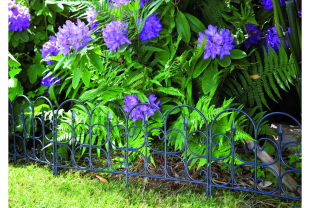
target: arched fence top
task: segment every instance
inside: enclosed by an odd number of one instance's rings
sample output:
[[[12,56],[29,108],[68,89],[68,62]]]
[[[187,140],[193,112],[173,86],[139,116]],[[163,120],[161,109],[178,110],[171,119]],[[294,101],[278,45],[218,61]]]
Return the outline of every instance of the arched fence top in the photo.
[[[25,96],[16,96],[12,103],[9,99],[9,115],[10,123],[14,128],[9,133],[9,141],[10,145],[9,155],[13,157],[16,164],[16,158],[25,158],[51,165],[53,169],[53,174],[57,175],[58,168],[67,168],[121,174],[126,175],[126,182],[127,186],[129,175],[205,184],[207,196],[212,196],[212,187],[217,187],[263,194],[301,201],[300,191],[301,184],[293,185],[285,182],[286,174],[294,172],[301,173],[301,169],[296,168],[283,159],[282,152],[281,139],[279,144],[269,138],[258,138],[258,131],[262,123],[268,118],[274,115],[282,115],[288,117],[301,126],[297,119],[288,114],[280,112],[269,113],[255,123],[252,117],[240,109],[230,108],[223,110],[214,116],[214,119],[208,122],[204,114],[195,107],[187,105],[178,105],[163,114],[158,107],[149,103],[140,103],[134,106],[127,112],[119,105],[110,101],[96,104],[92,109],[88,109],[87,105],[76,99],[65,100],[54,110],[52,103],[49,99],[43,96],[37,98],[33,103]],[[235,149],[237,132],[237,120],[243,116],[248,119],[248,124],[253,126],[255,140],[247,144],[250,151],[254,153],[255,161],[247,161],[238,156]],[[134,109],[144,105],[150,106],[158,111],[162,120],[161,126],[150,126],[149,116],[145,114],[138,125],[134,122],[130,122],[130,116]],[[189,115],[201,116],[203,124],[198,127],[185,115],[181,126],[168,128],[168,120],[173,112],[181,108],[190,108]],[[227,112],[240,112],[232,121],[229,134],[212,132],[217,119]],[[259,184],[264,184],[265,179],[257,176],[258,168],[268,168],[277,178],[278,183],[271,192],[262,190]],[[254,176],[247,179],[247,183],[254,181],[250,188],[242,187],[235,178],[235,171],[242,166],[248,166],[254,168]],[[81,122],[76,119],[77,115],[73,105],[71,105],[72,112],[66,120],[61,120],[62,116],[58,118],[60,111],[64,107],[68,108],[67,103],[74,103],[83,106],[88,122]],[[95,110],[102,106],[106,106],[110,104],[114,105],[120,112],[123,117],[121,123],[115,123],[112,118],[115,114],[110,107],[101,119],[101,123],[93,120]],[[264,152],[265,146],[260,147],[259,141],[268,141],[274,146],[277,153],[275,160],[264,163],[258,162],[261,152]],[[216,143],[212,141],[218,135],[232,147],[225,157],[212,157],[213,149],[219,147],[219,139]],[[219,175],[213,171],[214,162],[220,162],[228,167],[230,174],[229,180],[224,183],[218,184]],[[20,99],[26,100],[31,108],[32,116],[18,115],[14,115],[14,107]],[[45,119],[45,113],[42,106],[41,116],[35,116],[34,109],[41,99],[50,107],[53,119]],[[200,180],[190,174],[190,163],[204,160],[206,164],[197,169]],[[176,169],[167,160],[175,156],[184,169],[181,175],[176,174]],[[172,141],[176,133],[182,143],[175,151],[169,150],[167,144]],[[133,154],[139,155],[143,162],[143,168],[135,172],[136,164],[130,158]],[[164,163],[156,165],[154,170],[150,168],[151,160],[157,155],[162,155]],[[200,153],[195,152],[195,147],[188,142],[194,135],[198,145],[202,145],[204,151]],[[16,130],[16,125],[11,120],[15,116],[22,120],[22,132]],[[159,150],[152,146],[152,139],[157,139],[164,149]],[[115,155],[122,151],[123,159],[119,161],[120,166],[115,166]],[[54,126],[48,129],[52,134],[52,139],[47,137],[45,130],[45,124]],[[83,151],[86,156],[82,161],[77,159],[77,151]],[[60,149],[69,151],[69,158],[63,158],[59,151]],[[58,127],[63,124],[69,127],[65,135]],[[286,142],[284,145],[295,145],[301,148],[301,142]],[[86,125],[80,135],[75,132],[82,124]],[[31,120],[30,132],[26,132],[27,118]],[[151,132],[156,130],[158,135],[149,140]],[[290,195],[284,186],[285,184],[295,195]],[[48,146],[52,147],[52,153],[46,151]],[[96,154],[103,158],[104,162],[100,161]],[[42,124],[35,126],[36,119]],[[301,156],[296,148],[296,157]],[[285,167],[285,171],[278,168],[280,163],[280,167]],[[239,160],[238,164],[234,164],[234,160]],[[278,134],[282,137],[282,133],[280,129]],[[29,150],[20,146],[26,147],[31,146]],[[49,154],[53,160],[48,159]],[[137,142],[134,147],[133,142]],[[227,114],[223,116],[232,116]]]

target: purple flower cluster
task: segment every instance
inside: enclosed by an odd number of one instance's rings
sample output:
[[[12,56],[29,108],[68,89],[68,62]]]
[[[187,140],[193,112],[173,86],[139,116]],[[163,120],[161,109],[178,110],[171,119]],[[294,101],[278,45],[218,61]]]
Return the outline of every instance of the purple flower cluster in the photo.
[[[278,48],[278,44],[281,48],[281,45],[279,37],[277,33],[276,27],[272,27],[270,28],[266,31],[267,33],[268,34],[264,35],[266,39],[265,46],[267,53],[268,51],[268,42],[272,48],[273,48],[277,53],[279,49]],[[288,26],[288,30],[290,37],[291,35],[290,28]],[[287,39],[285,38],[286,45],[289,47]]]
[[[19,3],[16,4],[16,0],[9,0],[8,7],[8,19],[10,23],[9,27],[9,31],[15,32],[15,31],[19,30],[20,33],[22,30],[26,30],[26,28],[30,26],[30,18],[29,11],[27,7],[23,6]]]
[[[162,29],[162,25],[160,23],[160,18],[156,17],[156,16],[155,12],[153,15],[149,16],[146,20],[142,30],[140,34],[141,41],[144,41],[152,39],[154,37],[159,37],[159,33]],[[143,19],[141,18],[139,18],[138,24],[142,23],[143,21]]]
[[[259,30],[257,25],[247,23],[245,26],[247,34],[248,34],[248,37],[244,42],[245,47],[248,48],[249,46],[249,45],[253,44],[257,44],[260,39],[261,41],[261,34],[262,34],[260,30]],[[244,27],[243,28],[244,30]]]
[[[45,76],[41,79],[41,86],[45,86],[49,87],[44,91],[49,95],[48,91],[50,86],[53,84],[60,84],[59,76],[55,77],[51,74],[52,73],[48,71]]]
[[[217,56],[215,55],[220,55],[220,59],[221,59],[226,55],[230,55],[230,49],[231,51],[234,47],[232,44],[234,41],[228,29],[220,29],[220,33],[217,32],[217,26],[208,25],[208,29],[206,29],[203,34],[203,32],[199,32],[198,44],[197,46],[199,47],[203,41],[206,36],[207,41],[205,45],[204,57],[202,58],[207,59],[211,56],[213,60]]]
[[[104,25],[107,27],[105,28],[101,28],[103,29],[103,33],[102,34],[109,50],[112,51],[116,52],[116,48],[120,48],[120,44],[121,46],[123,45],[127,42],[129,44],[131,44],[131,42],[128,38],[126,34],[127,32],[128,23],[122,23],[121,20],[116,20],[112,21],[108,24]]]
[[[140,105],[132,110],[130,116],[129,114],[129,118],[133,120],[134,123],[137,120],[142,119],[142,121],[144,121],[144,117],[145,115],[150,116],[156,115],[155,114],[156,109],[153,107],[145,105]],[[133,107],[141,102],[137,96],[136,94],[132,95],[126,95],[126,96],[124,100],[125,105],[124,106],[124,110],[128,113],[131,109]],[[161,109],[159,106],[163,103],[160,101],[155,102],[157,98],[154,94],[151,94],[148,98],[149,102],[147,102]]]
[[[140,4],[139,5],[140,7],[144,7],[145,5],[145,3],[149,3],[149,0],[140,0]],[[137,0],[135,0],[135,1],[136,1]]]
[[[40,50],[42,54],[42,58],[45,59],[51,56],[57,56],[59,52],[59,48],[56,45],[56,41],[57,41],[56,37],[52,36],[49,36],[50,40],[46,43],[44,44],[42,49]],[[46,64],[53,65],[51,64],[55,61],[49,60],[45,62],[48,63]]]
[[[63,28],[59,27],[59,31],[56,35],[57,39],[56,44],[60,51],[63,51],[63,55],[68,55],[70,50],[75,49],[76,52],[81,48],[87,45],[89,41],[93,40],[90,36],[93,32],[88,30],[90,29],[85,25],[86,24],[79,19],[77,21],[77,25],[76,25],[72,22],[68,20],[67,19],[66,24],[63,25]]]
[[[75,49],[75,51],[87,45],[89,41],[93,40],[90,36],[92,32],[93,31],[89,31],[89,28],[82,21],[78,19],[77,21],[77,25],[68,20],[67,20],[65,25],[63,25],[63,28],[59,27],[59,31],[56,35],[56,37],[52,36],[50,36],[50,40],[46,43],[44,44],[42,49],[40,50],[42,54],[42,58],[45,59],[51,56],[57,56],[60,51],[62,51],[64,56],[65,55],[69,54],[70,50]],[[50,65],[54,62],[51,60],[45,62]]]
[[[264,8],[265,10],[269,10],[273,9],[273,5],[272,0],[262,0],[261,4],[265,6]],[[285,5],[285,0],[280,0],[280,5],[283,6]]]
[[[87,19],[88,23],[93,22],[88,26],[92,27],[90,28],[96,32],[94,33],[98,33],[98,29],[97,31],[96,29],[99,24],[100,23],[96,21],[92,22],[92,21],[96,19],[96,17],[101,13],[97,13],[95,8],[90,7],[90,9],[89,7],[86,11],[86,16],[87,14],[86,21]]]
[[[120,6],[120,4],[126,5],[126,4],[130,3],[130,0],[112,0],[112,2],[114,2],[116,8],[119,8]]]

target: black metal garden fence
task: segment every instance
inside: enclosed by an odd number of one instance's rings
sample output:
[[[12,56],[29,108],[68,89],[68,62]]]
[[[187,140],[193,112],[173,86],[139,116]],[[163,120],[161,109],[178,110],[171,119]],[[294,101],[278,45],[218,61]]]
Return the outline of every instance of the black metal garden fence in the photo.
[[[282,128],[279,124],[277,142],[269,138],[258,138],[259,127],[269,116],[280,115],[290,117],[301,129],[301,124],[294,118],[286,113],[278,112],[271,113],[265,116],[256,124],[250,116],[241,110],[232,108],[219,112],[209,126],[204,115],[194,107],[186,105],[180,105],[173,108],[164,116],[157,107],[147,103],[137,104],[127,115],[121,107],[112,102],[108,102],[124,116],[124,123],[112,124],[116,122],[110,111],[106,113],[106,126],[104,123],[92,122],[95,109],[100,107],[99,103],[90,112],[84,104],[77,100],[67,100],[60,104],[56,111],[48,99],[44,97],[39,97],[32,104],[27,97],[22,95],[15,98],[13,102],[9,101],[9,156],[13,157],[15,163],[18,158],[24,158],[51,165],[53,169],[53,174],[57,176],[57,169],[63,168],[122,174],[126,175],[126,183],[128,187],[128,176],[139,176],[202,184],[206,185],[206,195],[211,196],[213,187],[225,188],[274,196],[301,201],[301,183],[299,184],[291,177],[292,173],[301,174],[301,170],[289,164],[282,154],[285,146],[295,144],[295,157],[301,157],[298,150],[302,145],[298,142],[293,140],[282,144]],[[247,147],[252,153],[255,159],[248,161],[242,159],[237,148],[235,137],[239,127],[233,121],[228,135],[221,133],[213,133],[213,126],[219,117],[228,112],[237,112],[243,114],[253,126],[255,141],[247,140]],[[201,116],[203,123],[200,128],[205,130],[196,130],[189,132],[189,123],[185,115],[182,129],[168,128],[168,118],[172,116],[172,111],[185,107],[191,109]],[[147,117],[144,118],[143,127],[136,125],[129,126],[129,116],[131,111],[139,105],[150,105],[159,111],[163,124],[162,128],[150,125]],[[61,120],[63,113],[62,109],[70,102],[74,102],[84,107],[86,114],[84,122],[77,119],[75,111],[71,110],[71,122],[68,118]],[[230,150],[226,156],[221,158],[213,157],[214,147],[220,146],[219,141],[214,144],[214,138],[219,136],[229,142]],[[168,136],[173,130],[182,136],[183,147],[175,151],[167,149],[167,145],[173,138]],[[259,174],[259,169],[266,169],[275,176],[274,185],[266,191],[263,176]],[[197,144],[204,149],[206,154],[196,154],[189,144],[189,138],[197,133],[201,136]],[[213,171],[218,164],[224,165],[230,178],[224,182],[220,181],[218,173]],[[241,182],[237,169],[241,167],[251,167],[251,173],[253,177],[248,177],[246,182]],[[151,131],[159,131],[158,138],[162,145],[162,150],[156,149],[150,141]],[[183,170],[181,175],[177,175],[169,161],[173,157],[177,159]],[[203,160],[205,164],[198,170],[199,174],[192,174],[191,163]],[[137,129],[141,134],[139,145],[134,147],[130,144],[135,142],[134,134],[129,133]],[[273,155],[275,159],[267,154],[264,150],[267,140],[275,150]],[[133,154],[140,155],[140,169],[137,170],[132,159]],[[164,163],[155,165],[153,159],[157,155],[163,158]],[[101,135],[97,132],[98,128],[104,129],[105,133]],[[75,132],[84,124],[82,134]],[[68,153],[66,161],[60,150]],[[115,138],[114,132],[118,132],[119,138]],[[67,124],[67,132],[62,128]]]

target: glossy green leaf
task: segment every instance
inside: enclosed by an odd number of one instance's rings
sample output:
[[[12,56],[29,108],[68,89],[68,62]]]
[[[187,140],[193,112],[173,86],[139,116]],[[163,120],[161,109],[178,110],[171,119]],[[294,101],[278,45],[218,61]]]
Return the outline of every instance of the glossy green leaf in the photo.
[[[61,66],[64,62],[67,56],[67,55],[63,57],[56,65],[53,71],[55,72],[57,69],[61,67]]]
[[[85,71],[81,73],[83,83],[84,83],[86,87],[89,87],[90,82],[91,72]]]
[[[193,78],[195,78],[199,76],[206,68],[210,63],[212,59],[211,58],[210,56],[208,59],[204,59],[202,58],[198,63],[195,68],[193,75]]]
[[[231,58],[229,56],[225,55],[221,60],[218,56],[217,59],[218,63],[223,67],[228,67],[231,63]]]
[[[184,14],[179,10],[177,13],[176,20],[177,31],[182,35],[182,40],[187,43],[189,43],[191,36],[190,27],[188,22]]]
[[[202,81],[202,87],[203,91],[205,94],[209,93],[212,88],[216,83],[215,76],[218,72],[217,68],[215,66],[214,68],[214,63],[212,64],[210,64],[204,72],[204,73]]]
[[[128,63],[132,63],[130,52],[128,50],[124,52],[124,56],[126,60]]]
[[[72,85],[75,90],[78,85],[80,80],[81,75],[81,71],[79,67],[75,72],[72,79]]]
[[[49,10],[48,21],[50,24],[54,24],[55,22],[56,17],[56,13],[53,11]]]
[[[188,20],[189,24],[190,24],[190,28],[195,32],[197,33],[202,32],[207,29],[206,28],[204,25],[199,19],[192,15],[187,13],[184,13],[184,14]]]
[[[53,11],[58,12],[62,12],[64,9],[63,5],[59,3],[55,4],[50,4],[49,6]]]
[[[103,71],[103,64],[100,56],[93,51],[88,51],[87,54],[87,56],[90,62],[94,67],[96,70]]]
[[[232,49],[230,52],[230,58],[233,59],[241,59],[247,56],[247,55],[244,51],[237,49]]]
[[[29,40],[29,36],[27,32],[28,31],[23,30],[22,32],[17,32],[19,36],[19,38],[25,42],[27,42]]]
[[[35,65],[31,65],[27,70],[27,74],[29,78],[30,82],[30,83],[34,84],[37,78],[36,65],[34,64]]]

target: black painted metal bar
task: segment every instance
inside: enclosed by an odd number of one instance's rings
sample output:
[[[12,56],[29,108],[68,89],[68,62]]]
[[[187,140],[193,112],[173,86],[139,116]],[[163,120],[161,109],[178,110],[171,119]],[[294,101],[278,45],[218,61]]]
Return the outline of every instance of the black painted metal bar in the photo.
[[[284,161],[282,154],[283,146],[292,143],[297,144],[301,149],[301,145],[298,141],[282,142],[283,133],[281,123],[278,132],[278,143],[266,138],[258,139],[258,130],[261,123],[269,117],[275,115],[281,115],[286,116],[294,120],[301,129],[301,124],[294,118],[286,113],[278,112],[271,113],[263,117],[256,126],[251,117],[242,110],[231,108],[219,112],[211,123],[209,129],[205,116],[197,109],[191,106],[185,105],[179,105],[170,110],[165,117],[156,106],[146,103],[141,103],[135,106],[126,114],[122,108],[113,102],[108,102],[117,107],[125,117],[125,125],[117,124],[112,126],[110,110],[108,112],[106,125],[102,123],[96,123],[92,124],[92,120],[94,111],[101,103],[97,104],[90,112],[82,102],[73,99],[67,100],[60,104],[55,113],[51,103],[46,97],[39,97],[33,104],[25,95],[15,97],[13,102],[9,101],[9,121],[14,132],[9,131],[9,139],[12,138],[10,146],[9,155],[13,157],[14,165],[18,158],[25,158],[53,166],[53,175],[57,175],[58,168],[74,169],[109,173],[122,174],[126,176],[126,185],[128,188],[128,176],[137,176],[201,184],[206,185],[206,197],[212,196],[212,189],[216,187],[262,194],[294,200],[301,201],[301,196],[294,196],[287,193],[282,180],[285,175],[294,172],[301,173],[301,169],[292,167]],[[231,139],[226,134],[218,133],[212,134],[212,128],[218,117],[225,112],[236,111],[246,116],[254,128],[255,139],[253,147],[247,146],[250,150],[254,151],[254,162],[246,161],[242,160],[237,154],[236,149],[236,125],[234,119],[230,128]],[[197,112],[205,122],[206,131],[204,132],[198,130],[190,131],[188,119],[185,115],[182,129],[168,129],[168,118],[173,110],[178,108],[189,108]],[[141,105],[149,105],[156,109],[160,114],[163,120],[163,128],[155,127],[149,128],[149,121],[147,116],[144,117],[143,127],[135,126],[128,126],[129,116],[133,109]],[[73,108],[70,122],[60,120],[59,112],[63,105],[69,102],[74,102],[82,105],[88,115],[88,123],[78,121],[76,112]],[[264,151],[264,145],[261,149],[258,142],[262,140],[267,140],[275,146],[277,151],[277,158],[272,163],[266,164],[258,162],[258,151]],[[258,168],[267,168],[277,176],[277,184],[275,190],[267,192],[262,190],[259,186],[260,181],[263,185],[265,181],[257,176]],[[212,157],[212,147],[218,146],[218,140],[216,144],[212,141],[216,136],[221,136],[230,142],[230,153],[226,156],[222,158]],[[247,179],[248,185],[252,180],[254,184],[249,188],[242,187],[237,183],[236,172],[237,168],[243,166],[252,166],[254,169],[254,176]],[[213,179],[214,175],[218,180],[218,173],[212,172],[213,162],[220,162],[227,166],[230,172],[230,178],[228,182],[224,184],[219,184]],[[191,135],[196,133],[204,136],[206,140],[199,139],[200,143],[207,153],[199,155],[192,151],[189,145],[189,139]],[[173,137],[167,137],[173,131],[179,133],[184,138],[184,145],[180,150],[173,152],[169,152],[168,147],[168,142],[172,141]],[[200,172],[201,179],[195,179],[190,174],[189,166],[193,159],[206,159],[206,163],[203,167]],[[163,144],[164,150],[162,151],[153,148],[149,142],[150,131],[155,129],[159,131],[158,138]],[[183,175],[178,176],[172,166],[168,166],[168,160],[171,156],[179,158],[184,167]],[[39,99],[45,100],[50,108],[51,119],[45,117],[46,112],[42,106],[39,116],[34,114],[35,105]],[[134,135],[129,133],[131,129],[143,132],[143,144],[139,147],[133,147],[128,144],[133,141]],[[131,153],[136,153],[141,156],[144,162],[141,172],[134,172],[134,164],[129,157]],[[69,125],[71,134],[68,141],[58,141],[58,133],[62,124]],[[19,100],[26,100],[31,108],[31,115],[26,114],[22,103],[20,116],[14,113],[14,107]],[[164,155],[164,164],[159,166],[152,170],[150,160],[153,155]],[[113,143],[111,137],[113,128],[121,129],[119,132],[121,139],[127,143],[121,146],[117,143]],[[76,137],[75,132],[80,124],[84,124],[84,134],[85,138],[89,136],[88,143],[83,142]],[[99,144],[94,143],[99,136],[97,130],[93,131],[95,125],[106,130],[106,139]],[[86,148],[89,155],[84,160],[85,167],[82,167],[77,158],[77,151]],[[120,161],[120,168],[116,168],[113,155],[118,152],[125,151],[124,161]],[[100,163],[92,154],[92,150],[100,151],[105,157],[106,161]],[[70,153],[70,160],[65,160],[58,152],[62,148],[66,148]],[[51,161],[47,158],[47,146],[52,146]],[[26,148],[29,141],[33,140],[30,148],[33,155],[29,155]],[[53,137],[49,139],[45,130],[47,126],[50,130]],[[275,164],[279,166],[278,173],[268,166]],[[18,118],[22,124],[22,131],[17,131]],[[231,157],[231,163],[229,164],[223,160]],[[301,190],[301,185],[297,185],[295,191]],[[285,166],[287,170],[283,173],[280,168]],[[194,155],[194,158],[187,159],[190,154]],[[23,144],[23,151],[17,144]],[[296,149],[296,156],[301,156]],[[242,162],[237,165],[235,163],[237,160]],[[27,132],[28,126],[33,127]],[[183,158],[177,154],[184,154]],[[170,168],[172,175],[168,174]],[[48,120],[51,124],[48,127]],[[141,151],[146,151],[143,155]],[[147,152],[152,150],[152,154]],[[156,171],[163,172],[157,174]],[[62,161],[60,164],[58,158]]]

